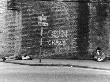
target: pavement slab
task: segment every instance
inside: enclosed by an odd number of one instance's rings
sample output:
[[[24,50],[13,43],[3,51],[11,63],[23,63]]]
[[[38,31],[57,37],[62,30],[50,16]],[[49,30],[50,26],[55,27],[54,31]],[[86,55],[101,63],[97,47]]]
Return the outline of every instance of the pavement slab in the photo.
[[[93,60],[72,60],[58,59],[42,59],[42,61],[40,64],[39,59],[34,59],[32,60],[8,60],[4,63],[10,63],[23,65],[36,66],[64,66],[73,67],[88,68],[95,69],[106,70],[110,70],[110,61],[108,60],[104,62],[97,62]]]

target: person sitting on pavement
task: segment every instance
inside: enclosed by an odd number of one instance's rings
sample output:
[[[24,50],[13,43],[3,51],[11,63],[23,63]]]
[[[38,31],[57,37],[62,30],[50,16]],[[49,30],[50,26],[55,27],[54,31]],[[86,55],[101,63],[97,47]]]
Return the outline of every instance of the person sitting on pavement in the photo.
[[[3,62],[5,62],[6,58],[4,57],[2,57]]]
[[[93,57],[98,61],[103,61],[107,58],[106,57],[101,48],[99,47],[97,47],[95,56]]]

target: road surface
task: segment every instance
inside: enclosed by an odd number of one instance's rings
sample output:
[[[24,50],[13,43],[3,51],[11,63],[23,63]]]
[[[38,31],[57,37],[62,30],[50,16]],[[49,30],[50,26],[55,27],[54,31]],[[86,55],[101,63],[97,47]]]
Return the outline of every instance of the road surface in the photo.
[[[53,67],[49,66],[37,66],[19,65],[15,64],[7,63],[0,62],[0,82],[110,82],[110,71],[108,70],[103,70],[93,69],[83,68],[67,67],[59,67],[51,66]]]

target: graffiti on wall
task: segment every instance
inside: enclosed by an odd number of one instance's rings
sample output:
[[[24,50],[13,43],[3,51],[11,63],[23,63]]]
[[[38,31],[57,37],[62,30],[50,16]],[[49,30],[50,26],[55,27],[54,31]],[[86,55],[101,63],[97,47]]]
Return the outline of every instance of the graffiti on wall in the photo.
[[[66,48],[69,48],[65,46],[67,46],[68,36],[68,30],[54,30],[52,31],[51,32],[51,36],[52,40],[49,40],[48,44],[49,42],[49,45],[53,45],[56,46],[56,51],[61,52],[69,49]]]
[[[68,34],[68,30],[56,30],[52,31],[52,35],[51,33],[52,38],[65,38],[63,37],[67,38]]]
[[[68,35],[68,30],[54,30],[52,31],[52,30],[48,32],[51,33],[51,37],[50,35],[51,40],[48,41],[49,45],[54,45],[59,46],[64,45],[62,46],[66,45],[66,43]]]

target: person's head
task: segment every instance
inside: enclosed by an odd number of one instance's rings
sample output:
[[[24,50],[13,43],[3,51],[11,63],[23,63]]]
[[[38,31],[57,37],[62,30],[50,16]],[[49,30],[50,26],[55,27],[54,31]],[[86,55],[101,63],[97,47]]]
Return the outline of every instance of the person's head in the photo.
[[[99,47],[97,47],[96,52],[101,52],[101,48]]]
[[[26,54],[23,56],[26,57],[28,55]]]

